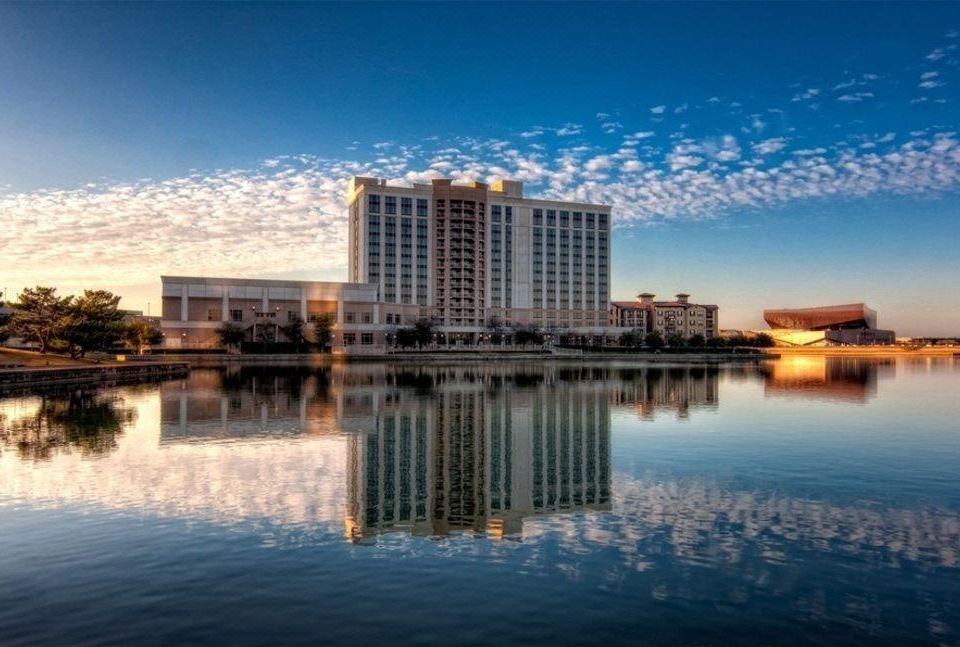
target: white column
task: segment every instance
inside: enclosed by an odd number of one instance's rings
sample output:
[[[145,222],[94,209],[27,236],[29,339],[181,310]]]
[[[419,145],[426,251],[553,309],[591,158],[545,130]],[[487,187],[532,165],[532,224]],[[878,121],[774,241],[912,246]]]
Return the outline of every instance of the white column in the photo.
[[[268,289],[266,286],[262,288],[262,302],[261,311],[265,313],[268,311],[269,305],[268,293]]]
[[[380,324],[380,316],[379,303],[374,302],[373,306],[372,323],[376,324]]]
[[[189,288],[188,284],[181,284],[181,310],[180,317],[181,321],[188,321],[189,309],[188,303],[189,295],[188,297]]]
[[[306,288],[301,287],[300,312],[300,316],[302,320],[306,321],[307,317],[307,299]]]
[[[337,313],[336,318],[337,324],[343,324],[344,315],[343,310],[343,300],[342,295],[337,295]]]
[[[222,321],[226,322],[230,320],[229,315],[229,286],[223,286],[222,305]]]

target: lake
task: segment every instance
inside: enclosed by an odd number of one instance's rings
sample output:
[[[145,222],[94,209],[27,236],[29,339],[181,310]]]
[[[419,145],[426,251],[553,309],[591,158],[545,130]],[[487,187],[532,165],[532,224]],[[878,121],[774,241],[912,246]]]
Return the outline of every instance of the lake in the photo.
[[[759,363],[716,365],[627,362],[519,361],[434,364],[349,363],[325,367],[238,367],[194,370],[188,379],[126,387],[69,389],[0,399],[0,645],[375,643],[408,644],[620,643],[675,644],[960,644],[960,358],[893,359],[799,356]]]

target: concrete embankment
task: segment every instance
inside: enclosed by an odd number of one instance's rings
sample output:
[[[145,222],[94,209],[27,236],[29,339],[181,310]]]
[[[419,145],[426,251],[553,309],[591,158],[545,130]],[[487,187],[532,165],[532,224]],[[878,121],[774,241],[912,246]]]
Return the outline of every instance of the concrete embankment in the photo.
[[[135,364],[120,364],[19,368],[0,370],[0,393],[28,390],[49,386],[59,386],[77,384],[112,384],[129,383],[157,379],[181,377],[189,374],[190,366],[187,362],[142,362]]]
[[[467,363],[483,362],[540,361],[544,362],[563,361],[601,362],[608,361],[646,363],[709,363],[750,362],[771,359],[776,355],[758,352],[724,353],[699,352],[695,353],[621,353],[617,352],[587,353],[533,351],[525,352],[445,351],[420,351],[380,354],[346,355],[312,354],[257,354],[239,355],[217,354],[188,354],[166,355],[169,359],[188,363],[193,367],[271,365],[322,366],[340,362],[387,362],[433,364],[453,361]]]

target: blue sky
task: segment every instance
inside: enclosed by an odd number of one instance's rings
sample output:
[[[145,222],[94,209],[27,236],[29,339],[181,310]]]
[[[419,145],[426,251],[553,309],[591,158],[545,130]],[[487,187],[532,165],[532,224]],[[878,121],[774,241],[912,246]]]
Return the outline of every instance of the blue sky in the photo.
[[[623,299],[645,289],[664,295],[683,290],[720,305],[722,327],[760,327],[762,308],[865,300],[880,311],[881,323],[907,334],[960,334],[960,146],[957,135],[960,10],[956,4],[426,4],[287,5],[1,4],[0,16],[0,216],[14,225],[0,230],[0,290],[48,281],[71,291],[90,286],[115,288],[132,308],[156,302],[160,273],[345,278],[345,236],[341,197],[347,176],[363,172],[407,182],[441,174],[461,178],[520,177],[532,194],[610,202],[615,209],[613,294]]]

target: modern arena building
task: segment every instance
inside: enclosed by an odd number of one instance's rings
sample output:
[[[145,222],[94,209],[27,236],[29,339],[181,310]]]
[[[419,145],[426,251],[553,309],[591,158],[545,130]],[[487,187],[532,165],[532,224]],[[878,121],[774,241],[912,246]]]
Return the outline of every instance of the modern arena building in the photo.
[[[862,303],[849,304],[793,309],[773,309],[764,311],[764,319],[771,329],[765,332],[771,336],[778,345],[785,346],[876,345],[895,344],[895,333],[891,330],[877,329],[877,312]]]

